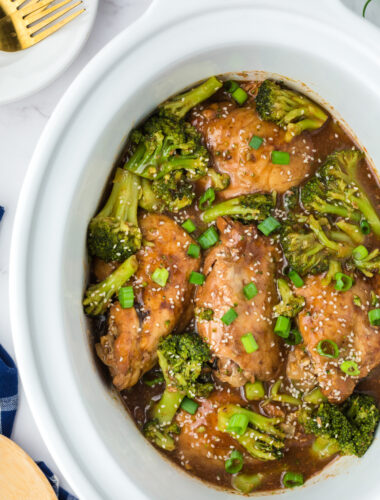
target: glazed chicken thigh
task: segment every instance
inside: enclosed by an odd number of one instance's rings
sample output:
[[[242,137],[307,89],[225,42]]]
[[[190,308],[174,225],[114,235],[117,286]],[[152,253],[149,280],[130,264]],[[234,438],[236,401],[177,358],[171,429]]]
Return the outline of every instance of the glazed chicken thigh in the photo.
[[[351,289],[342,293],[335,290],[332,284],[323,288],[320,276],[307,278],[304,287],[298,289],[298,293],[306,298],[306,306],[298,317],[299,328],[301,333],[316,376],[321,389],[330,402],[339,403],[345,400],[353,391],[359,379],[365,377],[380,361],[380,336],[379,329],[370,325],[367,312],[371,309],[371,291],[380,292],[378,276],[372,280],[365,280],[359,277]],[[320,355],[317,350],[318,343],[324,339],[336,342],[340,354],[335,358]],[[306,362],[304,370],[297,375],[294,365],[288,364],[287,374],[292,380],[310,378],[310,368]],[[360,373],[355,376],[344,373],[340,367],[345,360],[356,362]]]
[[[144,373],[153,367],[157,360],[157,347],[160,339],[173,331],[181,322],[181,328],[188,313],[191,295],[194,287],[189,282],[190,273],[199,269],[201,259],[187,257],[187,250],[193,239],[174,221],[166,216],[158,214],[149,214],[141,217],[139,221],[145,245],[138,253],[139,268],[134,279],[134,286],[137,303],[136,309],[122,309],[119,302],[115,302],[111,308],[109,316],[109,329],[107,335],[102,337],[96,348],[99,356],[105,364],[110,367],[114,385],[120,390],[133,386]],[[169,277],[165,286],[161,287],[151,279],[156,268],[166,268],[169,272]]]
[[[206,258],[204,269],[206,280],[203,286],[198,288],[196,298],[197,310],[211,309],[214,317],[210,320],[198,320],[198,332],[207,341],[215,355],[219,358],[219,377],[233,386],[241,386],[247,381],[254,381],[256,377],[261,380],[268,380],[274,377],[280,368],[282,360],[279,339],[273,332],[272,307],[277,301],[274,274],[279,256],[276,248],[269,240],[259,236],[255,226],[246,226],[227,218],[218,218],[217,224],[221,237],[221,244],[213,248]],[[255,353],[247,354],[240,337],[247,333],[252,333],[259,347]],[[255,283],[259,293],[249,301],[243,294],[243,287],[251,282]],[[234,308],[238,316],[229,326],[220,319],[230,308]]]
[[[289,143],[284,142],[285,131],[274,124],[269,122],[262,121],[255,110],[254,106],[241,108],[226,102],[220,102],[212,104],[193,113],[192,123],[202,134],[216,169],[230,176],[230,186],[219,194],[222,199],[227,199],[257,191],[274,191],[282,193],[303,181],[311,170],[310,166],[313,159],[313,143],[309,136],[297,136]],[[288,166],[272,164],[271,153],[275,150],[289,152],[291,160]],[[265,139],[259,151],[252,148],[249,143],[253,135],[259,136]]]

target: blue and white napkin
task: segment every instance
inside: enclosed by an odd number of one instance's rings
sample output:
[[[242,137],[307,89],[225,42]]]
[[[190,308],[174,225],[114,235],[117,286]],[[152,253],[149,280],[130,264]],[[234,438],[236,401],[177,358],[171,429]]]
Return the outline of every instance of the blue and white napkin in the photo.
[[[18,399],[18,380],[17,369],[13,360],[0,344],[0,433],[9,438],[11,437],[15,417],[17,409]],[[79,500],[59,486],[59,481],[56,475],[48,468],[44,462],[37,462],[37,464],[48,479],[59,500]],[[0,215],[1,218],[1,210]]]

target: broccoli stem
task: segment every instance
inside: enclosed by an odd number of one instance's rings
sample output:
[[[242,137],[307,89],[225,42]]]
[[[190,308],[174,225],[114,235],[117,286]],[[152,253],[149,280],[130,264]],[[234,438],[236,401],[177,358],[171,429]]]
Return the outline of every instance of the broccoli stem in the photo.
[[[171,423],[185,395],[185,394],[178,391],[171,392],[166,388],[160,400],[155,404],[152,411],[152,415],[153,419],[157,420],[158,424],[162,426],[167,425]]]
[[[280,452],[284,446],[282,441],[278,441],[271,436],[251,428],[242,435],[240,436],[234,436],[237,441],[247,450],[250,455],[258,459],[267,461],[276,460],[280,457],[276,451]]]
[[[138,203],[140,192],[140,181],[138,177],[132,173],[126,170],[118,168],[116,172],[111,193],[103,209],[98,213],[97,217],[114,217],[120,220],[126,221],[137,227],[138,225],[137,217]]]
[[[250,474],[242,473],[237,475],[232,478],[232,486],[239,492],[244,494],[248,494],[260,486],[263,478],[263,475],[259,473],[255,474]]]
[[[357,197],[352,193],[347,195],[353,205],[358,207],[362,214],[369,224],[373,232],[378,236],[380,236],[380,220],[377,214],[369,200],[363,191],[359,186],[361,197]]]
[[[352,241],[358,244],[359,244],[363,243],[364,239],[365,239],[363,234],[357,226],[349,223],[343,220],[336,222],[337,227],[340,229],[350,237]]]
[[[323,460],[337,453],[339,453],[340,449],[338,443],[334,440],[321,437],[317,437],[313,443],[311,450],[313,455],[317,457],[319,460]]]
[[[342,270],[341,264],[337,261],[333,259],[330,259],[329,264],[329,268],[325,276],[322,280],[321,283],[323,287],[327,286],[334,280],[336,273],[341,272]]]
[[[247,400],[260,400],[264,398],[265,394],[263,383],[257,380],[253,383],[249,382],[246,383],[244,387]]]
[[[335,252],[338,257],[344,257],[349,256],[353,248],[349,246],[342,243],[338,243],[333,241],[329,239],[323,230],[319,222],[311,215],[308,219],[308,223],[310,228],[314,233],[321,244],[325,247]]]
[[[184,118],[187,113],[194,107],[210,97],[218,90],[222,87],[222,82],[213,76],[201,84],[190,90],[176,96],[163,103],[159,108],[163,113],[173,115],[178,118]]]
[[[90,286],[86,292],[83,302],[86,314],[91,315],[96,315],[103,314],[106,310],[114,294],[118,293],[123,284],[127,282],[138,269],[138,262],[136,257],[134,254],[125,261],[111,274],[103,281],[95,285]]]
[[[316,386],[313,390],[308,393],[303,395],[303,401],[309,404],[314,405],[318,405],[326,401],[327,401],[327,399],[323,394],[320,388]]]
[[[139,202],[139,206],[144,209],[150,212],[160,212],[162,209],[162,203],[157,197],[153,191],[151,181],[150,181],[142,177],[141,188],[141,196]]]
[[[244,217],[245,214],[252,214],[252,208],[244,208],[241,204],[241,197],[237,197],[228,200],[217,204],[205,211],[202,215],[202,219],[205,223],[209,223],[215,220],[221,216],[233,215],[240,216]],[[259,214],[259,211],[256,212]]]
[[[271,388],[270,395],[270,400],[271,400],[296,406],[301,406],[302,402],[301,400],[290,395],[286,394],[281,394],[278,392],[281,388],[282,382],[283,381],[279,380],[275,382]]]
[[[217,172],[214,168],[209,168],[207,172],[207,176],[211,179],[212,188],[216,191],[220,191],[225,189],[229,186],[230,182],[230,178],[228,174],[222,173]]]

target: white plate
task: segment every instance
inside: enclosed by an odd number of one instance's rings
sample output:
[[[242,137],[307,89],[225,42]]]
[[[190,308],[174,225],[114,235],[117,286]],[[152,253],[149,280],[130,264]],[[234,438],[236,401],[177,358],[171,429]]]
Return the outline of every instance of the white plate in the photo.
[[[53,81],[60,73],[64,71],[78,54],[88,37],[94,22],[98,4],[98,0],[84,0],[85,12],[60,30],[35,46],[25,50],[13,53],[0,52],[0,105],[24,98],[36,92]]]

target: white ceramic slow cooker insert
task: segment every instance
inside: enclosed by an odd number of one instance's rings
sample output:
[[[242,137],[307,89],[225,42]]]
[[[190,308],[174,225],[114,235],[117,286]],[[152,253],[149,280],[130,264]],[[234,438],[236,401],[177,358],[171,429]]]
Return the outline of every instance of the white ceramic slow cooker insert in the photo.
[[[302,81],[320,102],[330,104],[335,113],[348,123],[376,164],[380,165],[380,143],[378,133],[378,118],[380,114],[380,37],[376,29],[358,18],[337,0],[156,0],[145,15],[103,49],[83,71],[62,99],[43,134],[29,168],[18,207],[12,246],[10,279],[11,315],[18,365],[30,405],[40,430],[54,458],[81,500],[226,500],[237,496],[210,488],[169,464],[139,433],[123,407],[106,387],[98,373],[87,337],[87,326],[81,304],[86,278],[86,259],[85,238],[87,225],[97,206],[104,184],[131,128],[163,100],[193,83],[215,74],[261,71],[260,75],[287,75],[291,86],[303,90]],[[378,437],[363,459],[341,459],[303,487],[283,493],[282,498],[317,500],[339,496],[347,500],[362,498],[374,500],[379,498],[380,478],[377,465],[380,461],[380,443]]]

